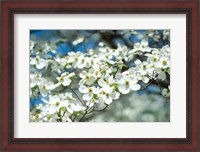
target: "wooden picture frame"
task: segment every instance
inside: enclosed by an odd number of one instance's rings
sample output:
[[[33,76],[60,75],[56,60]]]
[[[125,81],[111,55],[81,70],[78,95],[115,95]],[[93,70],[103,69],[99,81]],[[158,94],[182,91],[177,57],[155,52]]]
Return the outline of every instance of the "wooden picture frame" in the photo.
[[[47,151],[155,151],[191,151],[196,152],[200,151],[200,126],[199,97],[199,18],[199,0],[176,0],[172,1],[162,0],[145,0],[139,1],[135,0],[125,1],[120,0],[110,1],[95,1],[85,0],[81,1],[43,0],[3,0],[1,3],[1,51],[1,127],[1,151],[27,151],[31,150],[38,151],[46,150]],[[14,138],[14,92],[15,94],[14,85],[14,14],[60,14],[65,14],[186,14],[187,40],[186,44],[187,52],[186,64],[187,71],[186,75],[187,79],[186,84],[186,108],[186,138],[106,138],[55,138]]]

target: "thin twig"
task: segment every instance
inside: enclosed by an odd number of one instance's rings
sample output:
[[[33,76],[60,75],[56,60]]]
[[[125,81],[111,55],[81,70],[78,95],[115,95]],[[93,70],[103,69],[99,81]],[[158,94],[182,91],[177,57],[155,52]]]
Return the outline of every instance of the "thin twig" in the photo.
[[[63,119],[64,115],[66,114],[67,110],[66,109],[64,113],[63,114],[63,115],[61,119]]]
[[[74,90],[70,88],[70,89],[78,99],[81,103],[84,107],[85,106],[84,102],[81,100]]]
[[[96,112],[100,112],[105,110],[108,106],[107,104],[103,109],[94,109],[88,113]]]
[[[161,92],[162,92],[162,91],[159,80],[157,78],[156,81],[158,85]]]
[[[94,109],[96,104],[95,102],[94,105],[88,109],[88,113],[90,113],[90,111],[95,110]],[[92,109],[93,110],[91,110],[91,109]]]
[[[86,109],[85,113],[84,114],[79,121],[81,122],[88,113],[88,110],[91,103],[91,99],[90,102]]]
[[[76,114],[72,120],[73,123],[75,119],[76,119],[77,115]]]
[[[145,89],[151,84],[152,80],[150,80],[150,82],[145,86],[139,90],[137,91],[141,91]]]
[[[87,109],[88,109],[87,107],[86,111],[79,121],[81,122],[88,112]]]

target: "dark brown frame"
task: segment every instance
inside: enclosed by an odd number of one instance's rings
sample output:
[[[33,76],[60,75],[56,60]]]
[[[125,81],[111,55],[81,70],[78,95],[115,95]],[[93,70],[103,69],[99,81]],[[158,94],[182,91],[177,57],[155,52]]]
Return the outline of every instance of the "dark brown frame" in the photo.
[[[1,3],[2,7],[1,12],[1,72],[1,101],[1,146],[0,151],[22,151],[35,150],[40,151],[44,150],[49,151],[110,151],[154,151],[152,152],[161,151],[189,151],[196,152],[200,151],[200,126],[199,128],[200,120],[200,113],[198,109],[199,105],[198,101],[199,97],[199,42],[198,44],[199,36],[199,5],[199,0],[129,0],[125,1],[121,0],[103,1],[105,0],[97,1],[83,0],[76,1],[69,0],[67,1],[59,0],[4,0]],[[18,139],[14,138],[14,68],[14,14],[33,14],[58,14],[62,13],[91,14],[95,13],[104,14],[111,13],[122,14],[148,14],[152,13],[157,14],[186,14],[187,16],[187,60],[186,67],[187,71],[186,75],[187,79],[186,83],[187,101],[187,128],[187,138],[159,139],[153,139],[149,138],[139,139],[133,139],[123,138],[114,139],[110,138],[102,139],[95,138],[95,139],[88,138],[80,139],[47,139],[43,138],[35,139]]]

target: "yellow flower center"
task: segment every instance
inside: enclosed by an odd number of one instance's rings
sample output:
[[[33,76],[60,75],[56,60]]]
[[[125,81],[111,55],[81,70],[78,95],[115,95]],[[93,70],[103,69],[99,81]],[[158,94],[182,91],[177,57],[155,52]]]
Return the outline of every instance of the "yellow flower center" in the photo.
[[[163,61],[162,62],[163,65],[167,65],[167,61],[165,60]]]
[[[96,71],[95,74],[98,75],[99,73],[99,71]]]
[[[87,75],[86,74],[86,79],[87,79],[91,78]]]
[[[37,119],[39,119],[39,114],[36,114],[35,117]]]
[[[50,114],[49,116],[48,114],[47,119],[50,120],[51,118]]]
[[[92,92],[93,91],[92,88],[88,88],[90,89],[87,91]]]
[[[63,81],[64,81],[64,77],[61,77],[60,80]]]
[[[56,106],[59,106],[60,104],[60,102],[58,100],[56,103]]]

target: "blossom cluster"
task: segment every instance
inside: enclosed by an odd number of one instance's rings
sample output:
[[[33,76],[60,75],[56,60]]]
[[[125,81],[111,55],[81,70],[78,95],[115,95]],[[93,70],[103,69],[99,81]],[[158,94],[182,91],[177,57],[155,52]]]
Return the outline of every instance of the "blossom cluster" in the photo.
[[[131,49],[125,45],[120,44],[115,48],[108,46],[101,42],[97,48],[88,50],[84,53],[71,51],[66,56],[52,55],[51,54],[56,52],[56,43],[49,43],[47,42],[41,43],[34,41],[30,41],[30,53],[31,51],[30,60],[30,98],[37,98],[39,95],[44,103],[36,105],[31,109],[30,116],[30,122],[65,122],[82,121],[86,114],[90,113],[96,110],[97,105],[104,105],[103,108],[105,108],[125,94],[145,89],[150,83],[157,82],[160,87],[163,96],[169,97],[170,93],[170,85],[165,88],[160,86],[160,82],[165,82],[170,75],[170,49],[169,45],[165,45],[160,48],[154,48],[149,46],[148,37],[142,37],[140,42],[134,43]],[[149,34],[149,37],[156,39],[160,39],[160,37]],[[166,37],[169,36],[169,32],[164,31]]]

